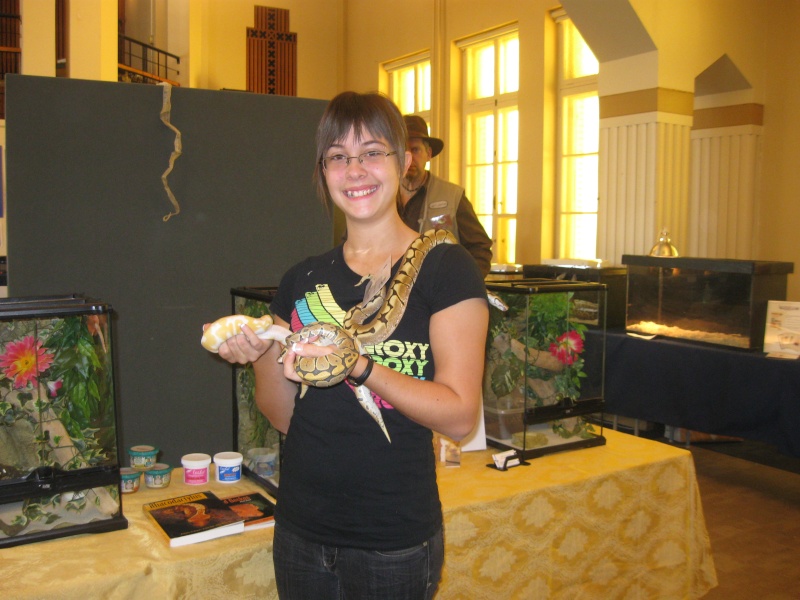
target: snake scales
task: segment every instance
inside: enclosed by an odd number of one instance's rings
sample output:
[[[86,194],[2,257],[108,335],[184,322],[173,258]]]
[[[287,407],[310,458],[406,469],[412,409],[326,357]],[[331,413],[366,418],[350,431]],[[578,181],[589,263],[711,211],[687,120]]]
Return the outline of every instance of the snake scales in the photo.
[[[313,323],[294,333],[273,323],[269,314],[257,319],[240,315],[227,316],[216,321],[205,330],[201,343],[209,351],[216,352],[227,339],[241,333],[241,326],[246,323],[259,338],[278,340],[285,345],[281,358],[292,344],[310,342],[336,346],[334,351],[321,357],[296,357],[295,369],[303,385],[301,398],[307,386],[328,387],[342,382],[352,371],[364,345],[373,345],[383,342],[393,333],[403,316],[413,287],[424,259],[435,246],[444,243],[457,243],[455,237],[447,230],[431,230],[424,233],[409,246],[395,275],[388,288],[384,287],[372,297],[348,310],[342,322],[342,327],[322,322]],[[392,442],[380,412],[367,386],[357,386],[355,392],[360,404],[380,426],[388,441]]]

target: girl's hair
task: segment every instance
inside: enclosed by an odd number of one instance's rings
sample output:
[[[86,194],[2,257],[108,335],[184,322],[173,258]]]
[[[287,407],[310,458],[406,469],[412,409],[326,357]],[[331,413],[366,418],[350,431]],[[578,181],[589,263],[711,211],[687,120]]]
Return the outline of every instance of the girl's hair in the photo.
[[[385,139],[396,154],[388,158],[395,160],[400,178],[404,175],[406,144],[407,133],[405,123],[399,110],[389,98],[377,92],[363,93],[348,91],[339,94],[330,101],[320,121],[316,136],[316,164],[313,177],[319,198],[330,211],[332,204],[332,200],[325,178],[321,161],[331,146],[343,141],[352,128],[357,140],[361,140],[368,134]],[[398,203],[400,202],[398,187]]]

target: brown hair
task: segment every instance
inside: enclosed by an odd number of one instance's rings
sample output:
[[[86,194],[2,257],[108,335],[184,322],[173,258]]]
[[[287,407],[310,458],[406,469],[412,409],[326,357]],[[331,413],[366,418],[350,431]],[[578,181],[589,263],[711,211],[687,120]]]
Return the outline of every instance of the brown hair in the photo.
[[[332,200],[325,178],[321,161],[330,147],[345,138],[352,128],[357,140],[361,140],[366,133],[386,139],[392,151],[398,153],[389,158],[395,160],[400,178],[404,175],[406,143],[406,127],[400,111],[389,98],[377,92],[361,93],[349,91],[339,94],[330,101],[317,128],[316,141],[316,164],[313,178],[319,198],[330,211]]]

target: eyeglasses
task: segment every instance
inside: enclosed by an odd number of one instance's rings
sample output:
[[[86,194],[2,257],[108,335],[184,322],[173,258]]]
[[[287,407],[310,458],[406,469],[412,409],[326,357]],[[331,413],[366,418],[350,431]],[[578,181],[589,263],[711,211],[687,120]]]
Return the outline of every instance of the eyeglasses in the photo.
[[[325,170],[332,171],[340,171],[345,169],[350,163],[351,159],[357,159],[361,165],[368,166],[379,166],[383,164],[388,156],[397,154],[397,151],[388,152],[373,150],[361,154],[357,156],[347,156],[339,154],[324,158],[320,162]]]

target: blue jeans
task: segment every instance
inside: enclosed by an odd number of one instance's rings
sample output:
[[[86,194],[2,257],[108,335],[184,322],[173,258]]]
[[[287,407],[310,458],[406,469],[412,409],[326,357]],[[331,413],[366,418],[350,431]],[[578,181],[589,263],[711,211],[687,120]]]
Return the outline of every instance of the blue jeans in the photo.
[[[431,600],[436,592],[441,574],[444,556],[443,534],[441,530],[427,541],[415,547],[394,551],[375,551],[351,548],[338,548],[310,542],[276,524],[274,533],[273,554],[277,587],[281,600],[368,600]]]

